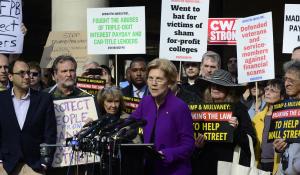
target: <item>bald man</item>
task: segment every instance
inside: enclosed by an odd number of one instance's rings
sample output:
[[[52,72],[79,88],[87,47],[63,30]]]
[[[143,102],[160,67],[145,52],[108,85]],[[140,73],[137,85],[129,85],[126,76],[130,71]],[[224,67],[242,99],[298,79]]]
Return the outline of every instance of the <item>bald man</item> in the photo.
[[[8,66],[9,64],[8,57],[3,54],[0,54],[0,91],[1,91],[5,90],[9,88],[8,73]]]

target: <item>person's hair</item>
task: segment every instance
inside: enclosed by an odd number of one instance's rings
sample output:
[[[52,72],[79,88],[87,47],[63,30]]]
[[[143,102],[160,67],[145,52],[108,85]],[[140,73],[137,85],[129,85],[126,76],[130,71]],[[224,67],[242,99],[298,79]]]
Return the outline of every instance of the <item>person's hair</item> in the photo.
[[[13,73],[13,69],[17,61],[18,62],[23,62],[28,65],[26,61],[23,59],[19,58],[15,60],[10,63],[8,67],[8,73],[12,74]]]
[[[75,65],[75,69],[77,69],[77,63],[75,59],[73,59],[75,58],[69,55],[61,55],[57,57],[54,61],[52,66],[53,72],[56,72],[57,70],[58,64],[61,63],[65,62],[66,61],[70,61]]]
[[[295,51],[300,49],[300,46],[298,46],[294,48],[293,51],[294,53]]]
[[[118,87],[114,86],[110,86],[112,87],[106,87],[102,89],[102,90],[98,92],[97,97],[97,101],[100,107],[100,111],[101,115],[103,115],[107,113],[105,110],[104,105],[104,101],[110,98],[115,98],[115,97],[119,98],[120,103],[117,114],[116,115],[120,116],[122,113],[125,105],[124,104],[123,96],[121,91]]]
[[[98,62],[94,61],[88,61],[84,63],[83,68],[82,66],[83,71],[85,71],[85,67],[90,64],[94,64],[98,66],[100,66]]]
[[[235,89],[231,87],[229,87],[221,86],[224,87],[226,90],[226,96],[224,100],[224,102],[229,103],[236,103],[238,102],[240,98]],[[205,103],[212,103],[214,102],[211,96],[211,85],[209,85],[205,90],[203,95],[203,99]]]
[[[267,86],[272,86],[278,88],[280,91],[280,95],[284,97],[286,97],[285,87],[284,85],[284,81],[282,79],[276,78],[271,80],[270,79],[267,83]]]
[[[218,68],[221,68],[221,58],[219,54],[213,51],[207,51],[207,52],[203,54],[201,63],[203,63],[204,59],[207,59],[207,56],[209,60],[210,58],[213,62],[217,62]]]
[[[159,69],[164,72],[166,78],[167,78],[169,85],[172,85],[176,83],[177,81],[177,69],[175,65],[170,61],[166,59],[163,59],[157,58],[149,62],[149,63],[147,67],[147,78],[150,71],[150,70],[155,69]]]
[[[297,75],[300,80],[300,61],[294,61],[292,60],[288,62],[284,65],[285,70],[284,68],[285,73],[290,72],[298,73],[297,74]]]
[[[142,57],[137,57],[135,58],[131,61],[131,62],[129,67],[132,68],[132,65],[137,62],[142,62],[146,65],[145,66],[147,65],[145,59]]]
[[[37,70],[41,75],[41,68],[38,62],[33,61],[28,63],[30,69],[34,69]]]

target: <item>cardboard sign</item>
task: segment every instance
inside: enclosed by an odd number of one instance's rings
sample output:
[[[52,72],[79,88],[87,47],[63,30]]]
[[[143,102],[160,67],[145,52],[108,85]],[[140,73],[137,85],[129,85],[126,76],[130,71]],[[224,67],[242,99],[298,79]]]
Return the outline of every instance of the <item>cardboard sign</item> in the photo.
[[[79,88],[86,90],[89,94],[96,95],[97,95],[98,91],[103,89],[105,86],[106,81],[101,79],[97,79],[82,77],[77,77],[77,81],[75,82],[77,82],[76,86]]]
[[[129,113],[127,114],[131,114],[134,110],[135,111],[138,106],[140,101],[141,101],[141,98],[131,97],[123,96],[124,104],[125,102],[125,107],[124,112]]]
[[[236,45],[236,24],[237,18],[209,18],[208,23],[208,45]]]
[[[130,7],[96,8],[87,8],[87,27],[88,35],[87,33],[88,43],[88,53],[91,54],[142,54],[146,53],[145,40],[145,7]]]
[[[73,56],[76,60],[77,64],[77,67],[82,67],[86,61],[88,56],[87,54],[86,45],[86,32],[69,31],[61,32],[52,32],[54,31],[50,32],[45,46],[40,64],[41,68],[51,68],[52,65],[55,58],[61,55],[69,55]]]
[[[269,142],[274,140],[275,139],[283,138],[284,139],[288,142],[296,142],[300,143],[300,101],[292,100],[284,100],[284,101],[277,103],[273,105],[273,110],[271,123],[270,128],[268,135],[268,140]]]
[[[292,53],[293,49],[296,47],[300,46],[300,14],[299,16],[300,8],[300,4],[285,4],[284,26],[283,43],[283,53]]]
[[[188,0],[177,1],[171,0],[162,0],[161,21],[160,46],[159,57],[175,61],[190,61],[201,62],[201,57],[207,50],[207,40],[208,20],[209,4],[209,0],[194,1]]]
[[[54,100],[54,106],[57,123],[57,144],[65,144],[66,138],[72,137],[79,132],[84,124],[90,119],[94,120],[98,119],[97,111],[96,108],[94,98],[90,96],[90,97],[71,98],[69,99]],[[72,149],[68,147],[58,147],[54,155],[54,159],[52,165],[54,167],[58,167],[69,166],[71,161],[72,153]],[[94,154],[89,154],[81,158],[79,153],[78,157],[74,156],[71,165],[77,165],[81,164],[94,163]],[[99,160],[96,155],[97,160]]]
[[[219,104],[216,103],[212,104],[190,104],[189,107],[191,111],[192,115],[194,130],[194,136],[195,140],[199,135],[199,134],[203,134],[205,136],[205,140],[208,142],[233,142],[233,127],[228,123],[229,119],[231,119],[233,113],[232,110],[232,104],[222,103]]]
[[[275,75],[274,66],[274,57],[273,40],[272,17],[272,12],[261,14],[249,17],[238,19],[237,36],[237,52],[238,74],[238,83],[243,83],[273,79],[274,79]]]
[[[0,1],[0,53],[22,53],[23,47],[24,34],[23,34],[21,30],[22,18],[22,4],[21,0],[7,0],[3,1],[4,0]]]

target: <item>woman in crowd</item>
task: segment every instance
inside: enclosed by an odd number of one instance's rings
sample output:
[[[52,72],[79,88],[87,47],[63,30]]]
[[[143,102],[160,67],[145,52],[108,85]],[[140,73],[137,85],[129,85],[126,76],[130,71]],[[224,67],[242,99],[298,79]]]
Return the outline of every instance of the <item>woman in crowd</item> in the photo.
[[[259,164],[259,168],[265,171],[269,171],[272,172],[273,170],[273,164],[276,168],[274,169],[277,169],[279,161],[279,157],[277,155],[275,160],[274,159],[274,153],[273,144],[267,142],[269,129],[270,129],[270,123],[271,121],[273,108],[272,105],[277,102],[284,99],[285,95],[285,93],[284,82],[280,79],[276,79],[268,81],[267,85],[264,90],[265,100],[267,104],[263,111],[260,112],[254,116],[253,120],[253,124],[256,132],[258,144],[257,142],[255,150],[256,156],[256,160],[257,160]],[[274,162],[275,161],[275,165]]]
[[[237,144],[241,146],[242,150],[240,164],[247,166],[249,166],[250,162],[250,153],[248,139],[247,134],[251,136],[254,142],[256,139],[253,127],[249,116],[247,112],[247,108],[239,101],[239,97],[236,93],[243,87],[236,85],[232,80],[230,73],[224,70],[220,69],[215,71],[210,79],[200,78],[196,80],[196,84],[201,85],[208,85],[204,93],[204,99],[203,99],[205,103],[233,103],[233,117],[229,120],[229,124],[234,128],[233,139],[233,143],[228,143],[206,142],[203,135],[197,136],[195,144],[197,149],[194,154],[195,160],[193,160],[193,174],[217,175],[217,167],[218,161],[224,161],[231,162],[233,159],[233,155],[234,149]]]
[[[190,158],[194,148],[193,130],[191,113],[187,105],[183,101],[178,98],[171,92],[170,87],[176,83],[177,74],[177,70],[174,64],[167,60],[163,59],[154,59],[147,65],[147,82],[151,96],[149,95],[143,98],[135,112],[132,113],[132,117],[139,119],[144,119],[148,122],[144,129],[144,143],[154,143],[155,150],[160,154],[161,159],[153,160],[146,160],[146,174],[157,175],[187,175],[191,174],[191,169]]]

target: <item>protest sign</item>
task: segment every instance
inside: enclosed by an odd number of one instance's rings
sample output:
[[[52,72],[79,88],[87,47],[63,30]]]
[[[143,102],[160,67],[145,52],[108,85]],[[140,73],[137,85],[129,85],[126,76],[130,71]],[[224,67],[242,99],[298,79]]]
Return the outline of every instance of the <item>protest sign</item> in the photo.
[[[86,32],[69,31],[59,32],[52,32],[54,31],[50,32],[47,40],[41,60],[40,65],[43,68],[51,68],[52,65],[55,58],[61,55],[69,55],[73,56],[76,60],[77,64],[77,67],[82,67],[86,61],[88,56],[87,57],[86,44]]]
[[[75,82],[77,82],[76,86],[79,88],[86,90],[89,94],[96,95],[97,95],[98,91],[103,89],[105,86],[106,81],[101,79],[97,79],[82,77],[77,77],[77,81]]]
[[[87,33],[88,43],[88,54],[143,54],[146,52],[145,45],[145,7],[124,7],[102,8],[87,8],[87,27],[88,35]]]
[[[284,100],[284,101],[277,103],[273,105],[273,110],[271,123],[270,128],[268,135],[268,142],[281,138],[286,140],[288,142],[300,142],[300,101],[298,100]]]
[[[23,34],[21,30],[22,18],[22,4],[21,0],[6,0],[0,2],[0,53],[22,53],[23,47],[24,34]]]
[[[209,0],[203,0],[199,1],[193,0],[182,0],[178,1],[170,0],[162,0],[161,21],[160,46],[159,57],[175,61],[190,61],[201,62],[201,58],[203,54],[207,51],[207,40],[208,20],[209,4]]]
[[[236,37],[237,43],[238,80],[238,83],[244,83],[272,79],[275,77],[274,66],[274,57],[273,40],[272,17],[272,12],[261,14],[244,18],[238,20]]]
[[[89,120],[94,120],[98,119],[94,98],[90,96],[90,97],[71,98],[69,99],[54,100],[54,106],[57,124],[57,144],[65,144],[66,138],[72,137],[76,134],[81,130],[83,125]],[[54,159],[52,165],[54,167],[58,167],[69,166],[72,160],[71,165],[76,165],[90,163],[94,163],[94,154],[90,154],[83,156],[85,157],[80,157],[80,154],[76,156],[71,160],[72,154],[72,148],[68,147],[58,147],[54,155]]]
[[[124,112],[128,113],[129,114],[130,114],[138,107],[139,103],[141,100],[140,98],[132,97],[123,96],[123,98],[125,106]]]
[[[233,142],[233,128],[228,122],[231,118],[233,113],[232,111],[233,107],[232,104],[226,103],[216,103],[212,104],[208,103],[203,103],[205,104],[190,104],[189,107],[191,111],[192,115],[194,131],[194,136],[195,140],[199,135],[199,134],[203,134],[205,137],[206,141],[211,142]]]
[[[283,53],[292,53],[293,49],[296,47],[300,46],[300,13],[299,15],[300,9],[300,4],[285,4],[284,26],[283,43]]]
[[[209,18],[208,23],[208,45],[235,45],[236,43],[236,24],[237,18]]]

